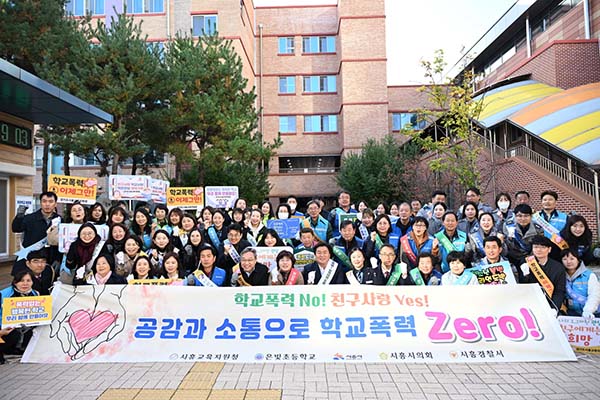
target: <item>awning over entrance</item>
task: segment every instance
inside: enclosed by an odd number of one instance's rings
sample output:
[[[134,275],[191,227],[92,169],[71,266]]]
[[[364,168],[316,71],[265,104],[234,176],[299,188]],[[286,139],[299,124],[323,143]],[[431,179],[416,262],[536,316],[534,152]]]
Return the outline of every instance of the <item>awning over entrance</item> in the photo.
[[[5,60],[0,59],[0,111],[37,124],[52,124],[56,125],[88,123],[112,123],[113,119],[111,115],[68,93]]]

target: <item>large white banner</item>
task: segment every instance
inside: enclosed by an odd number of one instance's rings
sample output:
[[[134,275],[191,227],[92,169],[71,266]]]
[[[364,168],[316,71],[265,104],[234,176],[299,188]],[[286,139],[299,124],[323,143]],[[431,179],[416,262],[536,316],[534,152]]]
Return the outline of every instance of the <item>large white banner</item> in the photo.
[[[37,328],[22,361],[40,363],[107,362],[229,361],[244,362],[421,362],[495,362],[576,360],[538,285],[527,285],[411,287],[337,286],[294,286],[223,288],[143,285],[70,286],[62,285],[54,291],[54,316],[51,325]]]

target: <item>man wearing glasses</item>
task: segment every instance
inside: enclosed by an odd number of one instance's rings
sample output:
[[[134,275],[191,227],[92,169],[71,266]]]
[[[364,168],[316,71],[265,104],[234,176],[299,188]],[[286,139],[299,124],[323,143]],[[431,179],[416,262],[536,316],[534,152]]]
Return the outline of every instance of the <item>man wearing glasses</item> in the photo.
[[[534,237],[543,235],[543,229],[537,224],[532,222],[532,208],[526,204],[520,204],[515,207],[514,212],[515,218],[507,220],[504,225],[503,230],[508,250],[508,258],[511,263],[515,265],[520,265],[525,261],[525,257],[529,255],[532,249],[531,244]],[[523,278],[519,269],[519,279]]]

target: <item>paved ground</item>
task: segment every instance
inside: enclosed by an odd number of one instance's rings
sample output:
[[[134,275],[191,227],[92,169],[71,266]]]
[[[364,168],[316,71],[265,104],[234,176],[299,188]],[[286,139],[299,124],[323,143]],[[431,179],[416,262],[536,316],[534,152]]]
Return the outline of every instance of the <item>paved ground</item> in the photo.
[[[468,400],[599,399],[598,382],[600,375],[600,356],[583,356],[576,362],[551,363],[473,364],[400,364],[394,365],[372,364],[265,364],[181,363],[109,364],[48,365],[36,364],[21,364],[14,360],[0,367],[0,399],[54,400],[87,399],[115,400],[142,399],[246,400],[353,399],[453,399]]]

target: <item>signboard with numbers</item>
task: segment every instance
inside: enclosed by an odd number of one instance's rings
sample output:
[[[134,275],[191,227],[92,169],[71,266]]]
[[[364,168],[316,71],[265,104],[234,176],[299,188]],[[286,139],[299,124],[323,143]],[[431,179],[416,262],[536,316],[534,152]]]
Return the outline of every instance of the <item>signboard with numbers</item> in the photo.
[[[26,149],[32,149],[32,133],[31,129],[21,127],[4,121],[0,121],[0,144]]]

